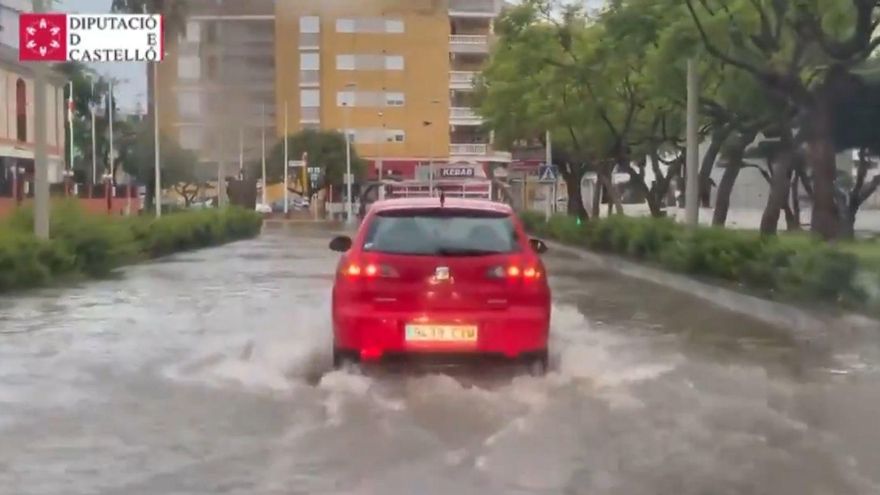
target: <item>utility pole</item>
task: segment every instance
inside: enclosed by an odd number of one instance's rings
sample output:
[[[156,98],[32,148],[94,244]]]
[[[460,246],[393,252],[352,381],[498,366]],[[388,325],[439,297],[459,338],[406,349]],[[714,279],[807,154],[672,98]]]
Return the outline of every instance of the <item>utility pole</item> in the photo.
[[[348,102],[344,102],[345,110],[345,126],[346,164],[346,175],[345,179],[347,200],[346,198],[346,222],[350,227],[354,222],[352,188],[353,179],[351,167],[351,140],[350,117],[350,106]],[[356,84],[352,83],[348,83],[345,87],[351,96],[351,102],[353,105],[356,100]]]
[[[284,184],[284,204],[283,211],[286,218],[289,213],[289,145],[288,141],[289,125],[289,108],[288,101],[284,100],[284,120],[283,143],[283,162]]]
[[[109,86],[109,162],[108,173],[110,177],[108,185],[113,186],[115,176],[114,171],[115,158],[114,139],[114,109],[115,105],[113,89],[113,81],[111,78]]]
[[[158,62],[153,62],[153,115],[154,137],[154,179],[155,183],[154,192],[154,196],[155,214],[157,218],[162,216],[162,207],[161,202],[162,196],[160,146],[159,108]]]
[[[35,191],[34,232],[37,237],[43,239],[48,239],[50,235],[50,211],[49,170],[47,146],[47,88],[45,70],[45,63],[38,62],[34,64],[34,119],[35,141],[34,164]],[[45,12],[43,0],[33,0],[33,10],[37,13]]]
[[[551,135],[549,130],[547,130],[545,136],[546,141],[545,152],[545,165],[548,167],[552,167],[552,152]],[[552,215],[551,198],[552,184],[546,184],[545,197],[545,217],[548,221]]]
[[[687,144],[686,167],[686,193],[685,197],[686,217],[686,224],[693,229],[698,226],[699,218],[699,174],[698,125],[698,99],[699,83],[695,59],[689,59],[687,66]]]
[[[262,141],[261,146],[261,157],[262,179],[262,204],[267,205],[267,180],[266,157],[266,132],[265,117],[266,113],[264,103],[261,108],[261,137]]]
[[[94,79],[91,82],[91,89],[92,101],[90,101],[91,127],[92,173],[91,180],[93,185],[97,183],[97,157],[96,134],[96,110],[94,100]]]

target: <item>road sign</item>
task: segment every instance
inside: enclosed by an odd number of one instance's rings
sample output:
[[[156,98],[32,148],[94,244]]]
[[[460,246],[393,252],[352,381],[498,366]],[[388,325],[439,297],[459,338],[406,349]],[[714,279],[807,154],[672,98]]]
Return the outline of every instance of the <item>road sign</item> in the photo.
[[[552,183],[558,181],[558,171],[555,165],[541,165],[539,169],[539,182],[548,182]]]
[[[353,183],[353,174],[344,174],[344,175],[343,179],[345,184],[352,183]]]
[[[306,162],[299,160],[290,160],[288,163],[288,168],[295,168],[304,167],[306,163]]]

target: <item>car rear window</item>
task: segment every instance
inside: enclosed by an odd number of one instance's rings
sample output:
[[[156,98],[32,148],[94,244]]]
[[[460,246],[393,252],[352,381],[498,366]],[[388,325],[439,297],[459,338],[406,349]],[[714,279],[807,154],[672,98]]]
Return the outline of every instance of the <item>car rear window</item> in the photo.
[[[363,247],[364,251],[399,254],[420,255],[474,256],[518,252],[519,244],[513,222],[508,214],[490,211],[447,208],[435,208],[433,209],[410,209],[393,210],[377,214],[369,225]]]

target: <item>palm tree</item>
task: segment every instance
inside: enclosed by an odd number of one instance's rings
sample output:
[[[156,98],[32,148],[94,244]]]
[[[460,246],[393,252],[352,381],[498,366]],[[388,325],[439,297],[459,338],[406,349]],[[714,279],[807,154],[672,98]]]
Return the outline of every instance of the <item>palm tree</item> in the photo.
[[[175,43],[185,30],[187,9],[185,0],[113,0],[111,8],[112,12],[139,14],[146,13],[163,15],[164,38],[167,44]],[[148,106],[147,113],[148,119],[152,122],[154,107],[154,89],[153,77],[154,73],[152,64],[156,62],[146,64],[147,86],[147,100]]]

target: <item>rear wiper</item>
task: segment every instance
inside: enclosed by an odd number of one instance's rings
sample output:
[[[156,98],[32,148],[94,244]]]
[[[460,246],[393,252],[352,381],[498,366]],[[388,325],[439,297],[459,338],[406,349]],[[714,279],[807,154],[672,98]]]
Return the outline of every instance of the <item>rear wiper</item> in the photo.
[[[471,248],[458,248],[442,247],[437,249],[436,254],[442,256],[482,256],[502,254],[500,251]]]

